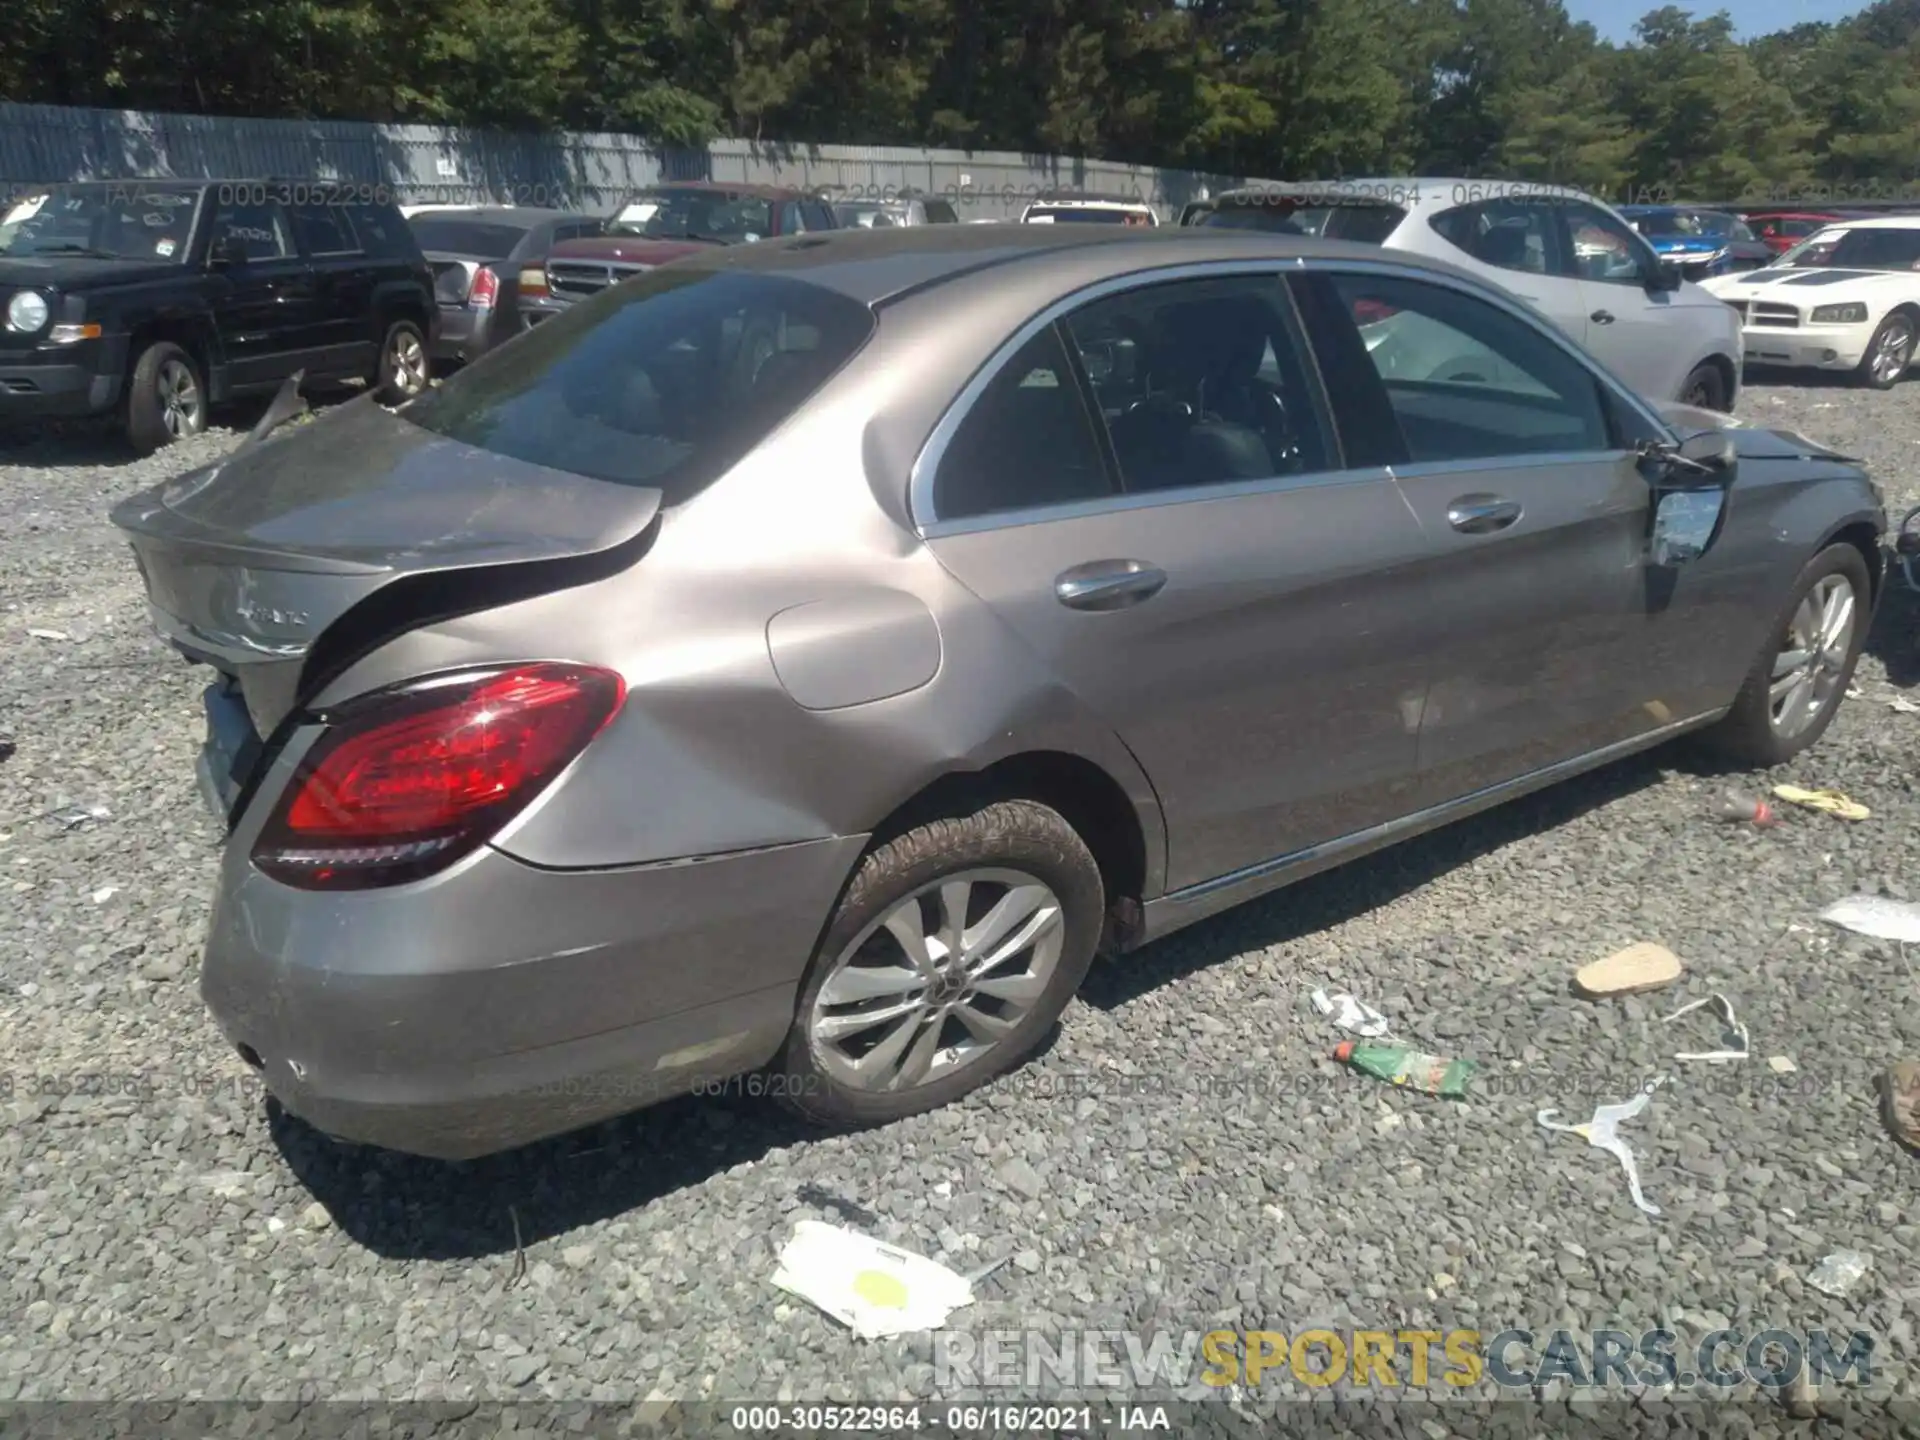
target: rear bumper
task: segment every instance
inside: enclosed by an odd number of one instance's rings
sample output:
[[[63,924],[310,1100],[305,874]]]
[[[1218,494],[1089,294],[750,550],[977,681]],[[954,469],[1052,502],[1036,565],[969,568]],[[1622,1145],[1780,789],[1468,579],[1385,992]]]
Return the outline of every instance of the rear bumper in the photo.
[[[201,993],[225,1034],[257,1065],[268,1088],[289,1111],[332,1136],[440,1159],[466,1159],[519,1146],[683,1094],[702,1081],[752,1070],[775,1055],[791,1023],[796,993],[814,945],[865,839],[839,837],[710,859],[611,871],[545,872],[486,848],[439,877],[387,890],[328,895],[290,889],[253,870],[239,841],[229,846],[207,945]]]
[[[437,322],[429,348],[430,358],[465,363],[473,361],[490,348],[493,310],[476,311],[465,306],[440,305],[438,309]]]
[[[1832,370],[1851,370],[1858,366],[1865,354],[1872,335],[1872,325],[1803,327],[1791,328],[1746,325],[1742,331],[1745,364]]]

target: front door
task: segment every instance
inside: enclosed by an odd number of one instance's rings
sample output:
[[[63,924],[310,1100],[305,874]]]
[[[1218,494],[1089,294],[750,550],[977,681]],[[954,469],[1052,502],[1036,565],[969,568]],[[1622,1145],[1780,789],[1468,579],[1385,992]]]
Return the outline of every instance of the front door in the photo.
[[[1683,303],[1677,292],[1655,288],[1652,283],[1659,259],[1647,242],[1614,217],[1590,204],[1572,203],[1561,207],[1588,311],[1587,348],[1639,393],[1660,401],[1678,398],[1692,359],[1687,343],[1675,343],[1693,330],[1674,309]]]
[[[1155,786],[1167,822],[1170,890],[1212,879],[1375,824],[1403,812],[1414,781],[1420,703],[1427,686],[1426,657],[1415,643],[1424,612],[1420,529],[1384,468],[1344,469],[1287,293],[1277,274],[1241,270],[1214,278],[1143,284],[1082,305],[1040,331],[996,371],[936,462],[932,517],[920,516],[937,559],[996,611],[1070,693],[1125,741]]]
[[[1644,562],[1650,488],[1622,443],[1598,375],[1553,335],[1462,289],[1416,277],[1333,273],[1298,280],[1337,397],[1344,431],[1378,446],[1426,537],[1421,574],[1430,601],[1417,641],[1435,662],[1419,728],[1423,803],[1440,803],[1643,733],[1660,722],[1659,677],[1649,674],[1635,644],[1646,603]],[[1385,365],[1364,331],[1395,322],[1448,359],[1448,368]],[[1352,358],[1355,345],[1366,349],[1366,368]]]
[[[285,209],[273,202],[251,203],[244,186],[234,186],[235,194],[218,197],[210,237],[210,260],[228,246],[231,258],[217,270],[210,300],[226,363],[226,389],[231,392],[270,387],[298,368],[305,353],[317,343],[318,319],[313,282],[308,263],[299,255]]]

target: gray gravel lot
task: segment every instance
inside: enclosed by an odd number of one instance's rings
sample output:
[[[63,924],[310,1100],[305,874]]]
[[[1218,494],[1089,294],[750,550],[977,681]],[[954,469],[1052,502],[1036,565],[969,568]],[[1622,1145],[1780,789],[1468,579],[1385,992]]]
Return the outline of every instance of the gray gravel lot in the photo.
[[[1875,812],[1858,826],[1802,811],[1769,833],[1703,819],[1716,779],[1673,751],[1630,762],[1303,885],[1098,971],[1049,1052],[1023,1072],[950,1109],[854,1138],[811,1138],[757,1099],[689,1100],[532,1150],[456,1168],[332,1146],[267,1110],[201,1007],[194,985],[216,841],[191,784],[201,678],[150,634],[133,565],[103,515],[117,497],[211,458],[238,438],[223,432],[140,462],[104,442],[61,440],[0,451],[0,730],[18,743],[0,770],[0,1082],[0,1398],[936,1398],[929,1337],[863,1343],[767,1283],[794,1220],[836,1219],[969,1271],[1010,1256],[953,1329],[1471,1328],[1866,1328],[1879,1336],[1877,1393],[1914,1395],[1915,1324],[1920,1324],[1920,1162],[1890,1144],[1873,1109],[1872,1076],[1891,1059],[1920,1056],[1920,953],[1817,926],[1815,911],[1856,889],[1920,897],[1920,719],[1885,702],[1920,690],[1920,605],[1898,597],[1884,610],[1851,699],[1822,746],[1777,779],[1843,789]],[[1920,502],[1920,381],[1891,394],[1783,384],[1752,387],[1741,409],[1867,456],[1900,509]],[[1481,1061],[1489,1082],[1464,1105],[1392,1092],[1326,1058],[1338,1036],[1304,1001],[1318,983],[1354,989],[1429,1048]],[[1626,1130],[1663,1220],[1633,1210],[1617,1162],[1533,1121],[1549,1105],[1578,1120],[1665,1069],[1677,1077]],[[1676,992],[1599,1006],[1567,996],[1572,968],[1640,938],[1668,944],[1689,967]],[[1719,989],[1751,1028],[1755,1059],[1734,1070],[1671,1066],[1671,1051],[1712,1044],[1714,1025],[1660,1027],[1666,1008]],[[1825,1298],[1803,1279],[1824,1254],[1866,1250],[1875,1268],[1847,1299]]]

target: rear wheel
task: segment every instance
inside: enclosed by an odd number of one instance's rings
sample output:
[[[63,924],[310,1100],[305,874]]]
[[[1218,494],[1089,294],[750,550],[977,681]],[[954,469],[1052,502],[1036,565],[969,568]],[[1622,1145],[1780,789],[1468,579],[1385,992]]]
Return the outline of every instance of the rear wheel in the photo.
[[[427,388],[430,368],[424,334],[416,323],[410,320],[397,320],[389,326],[381,347],[375,384],[380,399],[386,404],[397,405],[417,397]]]
[[[208,408],[205,383],[192,356],[178,344],[156,341],[140,353],[128,377],[125,428],[129,439],[142,453],[150,453],[178,440],[202,433],[207,425]]]
[[[1034,1051],[1060,1016],[1087,972],[1102,930],[1105,892],[1098,866],[1078,833],[1056,811],[1031,801],[1006,799],[965,815],[925,823],[867,854],[823,937],[801,994],[787,1043],[775,1066],[783,1074],[776,1092],[802,1118],[841,1129],[881,1123],[940,1107],[1013,1068]]]
[[[1717,365],[1706,363],[1695,368],[1688,377],[1682,388],[1680,399],[1683,404],[1723,413],[1728,408],[1727,381]]]
[[[1870,388],[1885,390],[1898,384],[1913,361],[1916,343],[1920,333],[1913,315],[1904,311],[1896,311],[1885,318],[1873,334],[1856,374],[1860,383]]]
[[[1775,766],[1792,759],[1817,741],[1831,723],[1853,674],[1868,628],[1872,586],[1865,561],[1853,546],[1843,543],[1829,546],[1804,567],[1728,715],[1702,737],[1712,748],[1732,759],[1760,766]]]

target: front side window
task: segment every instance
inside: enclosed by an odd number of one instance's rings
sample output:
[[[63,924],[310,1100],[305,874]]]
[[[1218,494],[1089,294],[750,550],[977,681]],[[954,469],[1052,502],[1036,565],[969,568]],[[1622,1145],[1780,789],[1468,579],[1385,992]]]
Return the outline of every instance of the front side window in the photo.
[[[958,223],[958,217],[952,205],[945,201],[929,199],[923,203],[926,222],[930,224],[951,224]]]
[[[765,198],[722,191],[677,187],[661,187],[634,195],[608,223],[608,233],[664,239],[703,239],[730,243],[763,238],[773,233],[772,205]]]
[[[1328,469],[1330,452],[1286,292],[1277,276],[1248,276],[1153,284],[1091,303],[1065,321],[1102,414],[1126,491],[1148,491],[1261,479]]]
[[[957,520],[1105,497],[1113,492],[1096,433],[1056,326],[1048,325],[1000,368],[965,416],[940,459],[933,483],[933,509],[940,520]]]
[[[47,194],[7,215],[8,230],[0,240],[0,253],[10,257],[71,257],[181,262],[186,259],[201,195],[200,189],[142,182],[102,182],[52,188]]]
[[[1552,209],[1550,203],[1505,198],[1451,208],[1430,217],[1429,226],[1452,245],[1484,264],[1507,270],[1542,275],[1562,272]]]
[[[307,254],[317,256],[357,253],[358,247],[340,207],[321,204],[296,206],[293,212],[293,223],[302,247]]]
[[[868,340],[875,322],[866,306],[830,290],[780,276],[664,267],[602,292],[465,367],[399,412],[415,425],[484,450],[608,481],[662,489],[672,505],[713,481],[795,411]]]
[[[1562,206],[1572,253],[1572,270],[1575,278],[1600,283],[1642,286],[1646,283],[1649,267],[1656,262],[1645,242],[1621,222],[1594,206],[1579,203]]]
[[[1602,451],[1613,449],[1600,380],[1540,328],[1462,291],[1420,280],[1341,274],[1330,279],[1340,309],[1359,337],[1412,464],[1537,454]]]

